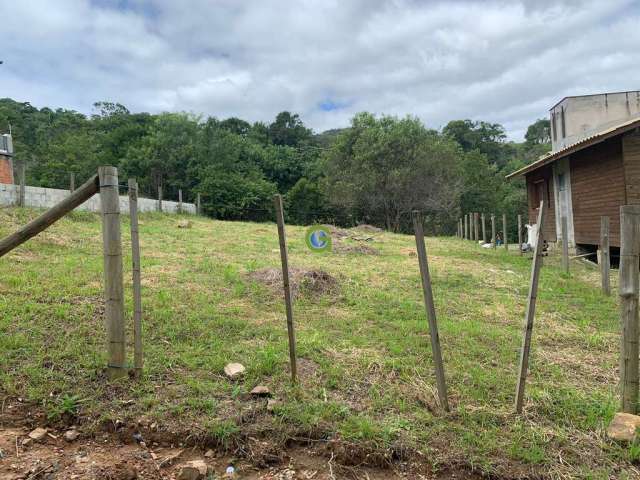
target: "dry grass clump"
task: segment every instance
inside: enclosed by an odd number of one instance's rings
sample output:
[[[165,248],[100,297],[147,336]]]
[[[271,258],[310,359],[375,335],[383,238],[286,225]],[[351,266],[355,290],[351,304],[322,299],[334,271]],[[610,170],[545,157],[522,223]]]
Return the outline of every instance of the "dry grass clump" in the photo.
[[[354,245],[346,245],[342,243],[335,242],[333,246],[334,253],[348,254],[352,253],[370,255],[378,255],[380,251],[368,245],[362,243]]]
[[[296,298],[301,295],[312,297],[317,297],[325,295],[335,295],[338,291],[339,284],[337,279],[323,270],[315,269],[290,268],[289,273],[290,286],[292,297]],[[283,287],[282,280],[282,271],[278,268],[267,268],[251,272],[247,275],[252,280],[257,281],[267,286],[274,291],[281,292]]]

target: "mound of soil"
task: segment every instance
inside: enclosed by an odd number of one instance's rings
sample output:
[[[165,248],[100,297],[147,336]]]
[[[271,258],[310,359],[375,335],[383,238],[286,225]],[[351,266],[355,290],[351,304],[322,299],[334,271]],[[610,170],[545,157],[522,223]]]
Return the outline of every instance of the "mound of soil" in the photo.
[[[383,229],[367,224],[361,224],[356,227],[355,228],[362,231],[372,233],[382,233]]]
[[[309,270],[298,268],[290,268],[289,273],[289,278],[292,297],[296,298],[301,295],[312,297],[316,297],[324,295],[333,295],[337,294],[339,285],[337,279],[325,271],[316,269]],[[278,268],[267,268],[248,273],[248,277],[265,285],[276,292],[281,293],[283,288],[282,279],[282,271]]]
[[[350,235],[349,231],[340,228],[333,225],[327,224],[326,224],[322,226],[326,228],[327,228],[333,238],[340,238],[349,237]]]
[[[348,254],[353,253],[369,255],[378,255],[379,251],[371,246],[364,244],[350,245],[346,245],[342,243],[338,243],[336,242],[333,247],[334,252],[339,253],[343,253]]]

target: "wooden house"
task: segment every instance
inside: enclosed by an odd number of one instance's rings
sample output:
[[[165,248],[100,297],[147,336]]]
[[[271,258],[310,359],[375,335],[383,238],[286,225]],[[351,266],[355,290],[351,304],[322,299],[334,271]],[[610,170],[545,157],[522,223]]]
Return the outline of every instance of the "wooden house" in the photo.
[[[561,241],[561,219],[564,215],[567,219],[569,245],[571,250],[585,252],[595,251],[599,242],[601,217],[608,216],[610,220],[610,244],[614,249],[620,246],[620,225],[619,212],[622,205],[640,203],[640,91],[632,91],[564,98],[550,110],[552,145],[551,152],[529,165],[511,174],[507,178],[525,176],[528,198],[528,214],[530,223],[535,223],[540,201],[544,200],[548,208],[543,228],[544,239],[551,244]]]

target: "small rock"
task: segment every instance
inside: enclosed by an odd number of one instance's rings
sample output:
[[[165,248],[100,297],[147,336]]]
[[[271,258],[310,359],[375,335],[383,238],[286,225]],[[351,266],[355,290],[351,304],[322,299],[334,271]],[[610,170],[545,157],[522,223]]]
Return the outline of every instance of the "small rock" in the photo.
[[[271,396],[271,393],[268,387],[264,386],[257,386],[251,390],[250,394],[256,396],[262,397],[266,397]]]
[[[21,444],[24,448],[32,443],[32,439],[27,437],[27,438],[22,439]]]
[[[188,229],[192,227],[192,222],[189,220],[182,220],[178,222],[178,228]]]
[[[187,463],[181,468],[177,478],[179,480],[199,480],[205,478],[207,474],[208,468],[206,464],[203,460],[194,460]]]
[[[80,435],[78,431],[74,429],[73,429],[66,431],[64,435],[64,439],[68,442],[72,442],[76,440],[79,436]]]
[[[140,443],[144,441],[143,437],[140,432],[135,432],[132,436],[134,440],[138,443]]]
[[[228,378],[233,379],[238,377],[244,374],[246,369],[242,364],[238,363],[228,363],[224,368],[224,373]]]
[[[633,441],[636,435],[636,429],[640,427],[640,416],[621,412],[615,413],[615,415],[607,430],[607,436],[613,440],[624,441]]]
[[[269,398],[271,399],[268,399],[266,409],[267,407],[267,411],[272,412],[273,412],[275,408],[279,405],[279,402],[277,400],[273,399]]]
[[[38,427],[28,434],[28,437],[34,441],[39,442],[45,439],[47,435],[47,429],[42,428]]]
[[[207,450],[205,454],[204,453],[205,458],[211,458],[215,455],[213,450],[209,449],[210,450]]]

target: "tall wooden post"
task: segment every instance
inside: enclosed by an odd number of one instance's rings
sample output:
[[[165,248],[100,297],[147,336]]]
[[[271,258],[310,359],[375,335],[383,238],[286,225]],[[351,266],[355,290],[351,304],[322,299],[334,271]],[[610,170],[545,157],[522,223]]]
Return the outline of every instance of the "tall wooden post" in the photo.
[[[508,241],[507,222],[507,215],[503,213],[503,242],[504,247],[508,252]]]
[[[201,194],[199,193],[197,193],[196,202],[196,211],[197,215],[200,215],[201,213]]]
[[[465,214],[464,217],[464,239],[467,240],[468,240],[469,236],[468,219],[468,214]]]
[[[424,237],[423,224],[423,219],[419,212],[413,211],[413,219],[416,244],[424,296],[427,317],[429,325],[429,330],[434,363],[437,386],[440,403],[442,407],[445,411],[449,411],[446,382],[442,357],[434,302],[432,290]]]
[[[487,243],[486,228],[486,220],[485,215],[483,212],[481,215],[482,240],[482,243],[485,244]]]
[[[70,191],[72,194],[75,190],[75,173],[71,172],[73,173],[70,173]]]
[[[603,215],[601,218],[600,245],[600,261],[601,283],[602,292],[606,295],[610,295],[610,249],[609,234],[610,224],[609,217]]]
[[[20,182],[19,189],[18,206],[25,207],[26,187],[26,161],[23,157],[20,162]]]
[[[278,193],[274,198],[279,239],[283,279],[284,295],[286,312],[289,343],[290,364],[291,370],[291,377],[293,382],[297,382],[297,369],[296,344],[293,317],[292,302],[289,277],[288,258],[282,196]]]
[[[132,252],[132,274],[133,290],[134,312],[133,322],[134,346],[134,366],[136,376],[140,376],[143,368],[142,318],[141,285],[140,251],[139,244],[138,213],[138,185],[135,179],[130,178],[128,181],[128,187],[130,218],[131,246]]]
[[[477,242],[479,239],[479,214],[480,213],[476,212],[474,214],[474,240]]]
[[[158,211],[161,212],[163,211],[162,201],[163,199],[163,195],[162,186],[158,185],[157,189],[158,191]]]
[[[518,246],[519,254],[523,256],[522,243],[523,245],[522,232],[522,215],[518,214],[517,218],[518,230]]]
[[[528,369],[528,365],[535,312],[538,286],[539,274],[542,263],[543,243],[543,238],[542,234],[544,218],[544,201],[541,200],[537,222],[537,237],[532,266],[528,298],[524,324],[523,342],[521,350],[515,406],[516,412],[521,414],[524,401],[525,386]]]
[[[124,312],[123,283],[123,272],[118,181],[118,175],[116,167],[107,166],[98,168],[102,214],[105,294],[105,316],[107,328],[108,354],[109,358],[107,372],[110,379],[120,378],[126,375]]]
[[[562,268],[565,274],[569,274],[569,257],[568,236],[568,232],[567,217],[562,215],[561,219],[562,251]]]
[[[491,222],[492,236],[491,240],[493,249],[496,249],[496,231],[495,220],[495,216],[493,213],[491,216]]]
[[[183,209],[182,190],[180,188],[178,191],[178,213],[182,214],[183,210]]]
[[[636,414],[638,410],[639,352],[638,338],[639,332],[638,315],[639,275],[640,240],[640,205],[625,205],[620,208],[620,251],[619,288],[622,334],[620,364],[620,374],[621,408],[623,412]]]

